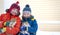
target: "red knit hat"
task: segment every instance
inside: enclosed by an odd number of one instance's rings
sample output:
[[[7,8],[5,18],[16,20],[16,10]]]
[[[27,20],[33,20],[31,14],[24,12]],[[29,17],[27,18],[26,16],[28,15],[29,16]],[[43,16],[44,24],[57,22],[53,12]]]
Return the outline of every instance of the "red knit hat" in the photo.
[[[18,9],[18,13],[20,10],[20,6],[17,4],[19,4],[18,0],[17,2],[12,4],[8,11],[9,14],[13,8],[14,8]]]

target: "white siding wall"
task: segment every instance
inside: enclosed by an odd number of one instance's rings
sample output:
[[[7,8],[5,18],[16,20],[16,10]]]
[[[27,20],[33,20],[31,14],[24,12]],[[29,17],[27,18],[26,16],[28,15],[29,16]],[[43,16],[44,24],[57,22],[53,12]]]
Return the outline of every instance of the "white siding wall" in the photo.
[[[1,15],[4,11],[4,1],[2,0],[0,0],[0,13]]]

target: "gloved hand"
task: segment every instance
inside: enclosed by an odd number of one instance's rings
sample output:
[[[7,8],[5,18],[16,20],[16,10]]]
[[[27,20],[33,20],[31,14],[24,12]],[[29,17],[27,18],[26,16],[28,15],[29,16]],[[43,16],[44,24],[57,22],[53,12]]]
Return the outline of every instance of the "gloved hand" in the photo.
[[[26,27],[25,26],[21,26],[20,30],[23,31],[27,30],[26,29]]]
[[[0,33],[2,33],[2,29],[0,29]]]
[[[10,22],[6,22],[5,21],[4,26],[9,26]]]
[[[16,23],[17,22],[10,21],[8,21],[4,23],[4,26],[7,26],[13,28]]]
[[[1,28],[0,31],[0,33],[2,33],[6,32],[6,28]]]
[[[6,32],[6,27],[3,27],[2,29],[2,33]]]

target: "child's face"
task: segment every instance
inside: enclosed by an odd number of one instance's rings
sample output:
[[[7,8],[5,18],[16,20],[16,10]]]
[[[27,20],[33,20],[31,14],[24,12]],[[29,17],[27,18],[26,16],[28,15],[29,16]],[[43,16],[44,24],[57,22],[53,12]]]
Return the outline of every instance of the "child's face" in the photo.
[[[24,11],[23,13],[23,17],[27,18],[31,16],[31,13],[27,11]]]
[[[13,15],[17,15],[18,13],[18,9],[15,8],[11,10],[11,14]]]

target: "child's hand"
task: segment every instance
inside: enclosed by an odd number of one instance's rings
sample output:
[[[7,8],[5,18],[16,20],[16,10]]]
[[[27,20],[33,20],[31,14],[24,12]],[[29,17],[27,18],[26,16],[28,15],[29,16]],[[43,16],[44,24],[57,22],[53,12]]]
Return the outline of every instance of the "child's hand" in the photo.
[[[26,29],[26,27],[25,26],[21,26],[20,30],[21,28],[21,31],[25,31]]]
[[[4,26],[9,26],[10,22],[6,22],[5,21]]]
[[[6,27],[3,27],[2,29],[2,33],[6,32]]]
[[[17,21],[13,19],[4,23],[4,26],[7,26],[13,28],[16,23],[15,21]]]
[[[6,32],[6,28],[1,28],[0,31],[0,33],[2,33]]]
[[[0,29],[0,33],[2,33],[2,29]]]
[[[10,20],[10,25],[9,26],[13,28],[16,24],[16,18],[15,20],[14,18]]]
[[[23,25],[27,27],[31,27],[30,26],[28,22],[24,22]]]

